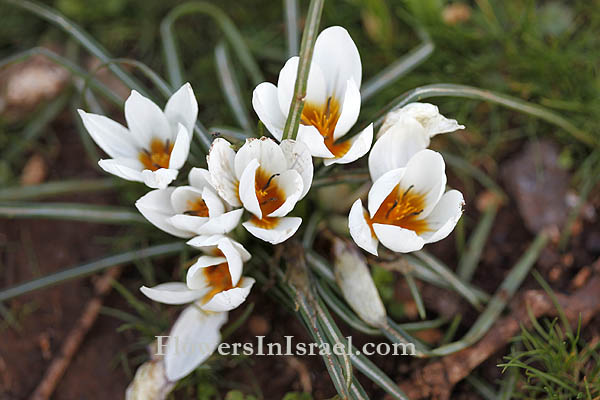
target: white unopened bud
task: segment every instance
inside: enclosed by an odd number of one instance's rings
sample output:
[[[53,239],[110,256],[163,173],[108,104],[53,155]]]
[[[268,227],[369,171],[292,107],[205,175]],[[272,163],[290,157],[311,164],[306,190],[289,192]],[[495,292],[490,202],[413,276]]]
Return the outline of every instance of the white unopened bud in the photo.
[[[147,361],[139,367],[132,382],[128,385],[126,392],[126,400],[165,400],[175,385],[175,382],[169,382],[166,376],[164,363],[163,359]]]
[[[335,277],[345,299],[350,306],[363,321],[372,326],[379,327],[386,324],[386,311],[373,280],[365,259],[354,244],[347,243],[339,239],[335,239],[333,244]]]

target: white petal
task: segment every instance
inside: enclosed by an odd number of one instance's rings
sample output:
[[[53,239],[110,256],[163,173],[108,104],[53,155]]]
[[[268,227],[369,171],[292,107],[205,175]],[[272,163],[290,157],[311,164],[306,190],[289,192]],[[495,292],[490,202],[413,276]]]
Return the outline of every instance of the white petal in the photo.
[[[175,136],[162,110],[152,101],[133,90],[128,98],[125,102],[124,108],[125,116],[129,128],[134,138],[142,148],[149,149],[150,142],[154,139],[158,139],[164,142],[167,140],[174,141]]]
[[[240,207],[241,203],[238,196],[238,180],[235,174],[234,163],[236,153],[231,147],[230,143],[220,137],[213,141],[207,160],[209,172],[210,170],[212,184],[222,198],[233,207]]]
[[[181,214],[190,209],[191,205],[198,200],[202,198],[202,190],[195,188],[191,186],[181,186],[174,188],[172,188],[170,200],[171,207],[174,212],[172,214]]]
[[[168,222],[173,226],[178,229],[185,231],[187,233],[186,236],[180,236],[182,237],[189,238],[198,234],[201,229],[210,219],[206,217],[195,216],[182,214],[177,214],[168,218]]]
[[[350,139],[349,138],[350,147],[346,153],[342,157],[330,159],[324,159],[323,161],[326,166],[333,164],[347,164],[353,162],[366,154],[371,147],[373,139],[373,124],[371,124],[361,132]]]
[[[343,100],[341,104],[341,113],[334,130],[334,141],[337,140],[346,134],[356,122],[360,113],[361,101],[360,91],[357,85],[353,79],[347,80],[346,88]]]
[[[277,141],[281,141],[286,120],[286,115],[283,114],[279,104],[277,87],[271,83],[263,82],[254,89],[252,100],[252,104],[255,111],[261,121]]]
[[[199,235],[206,235],[225,234],[230,232],[238,226],[241,218],[243,214],[244,209],[240,208],[223,214],[219,216],[212,218],[212,217],[204,224],[195,231]]]
[[[421,150],[425,149],[430,145],[430,140],[424,128],[413,118],[402,118],[389,128],[384,135],[379,137],[375,143],[369,155],[369,170],[371,175],[371,179],[375,181],[384,174],[393,169],[405,167],[412,156]]]
[[[114,159],[99,160],[98,165],[105,171],[126,180],[140,182],[144,182],[144,179],[142,175],[143,165],[137,159],[127,158],[118,158]]]
[[[297,74],[299,57],[292,57],[286,63],[280,72],[277,88],[280,108],[283,115],[287,117],[293,96]],[[325,105],[329,94],[327,91],[327,83],[319,66],[313,62],[310,68],[306,92],[305,102],[318,106]]]
[[[143,181],[148,187],[153,188],[165,189],[173,180],[175,180],[178,174],[178,170],[174,169],[170,169],[160,168],[159,170],[153,171],[146,169],[142,171],[142,175]]]
[[[453,132],[459,129],[464,129],[463,125],[458,124],[456,120],[446,118],[439,113],[438,107],[432,104],[415,102],[407,105],[398,110],[388,113],[379,133],[381,135],[386,132],[388,128],[395,124],[396,121],[407,116],[415,119],[425,130],[428,136],[431,137],[441,133]]]
[[[256,216],[257,218],[262,219],[262,211],[256,195],[256,172],[259,167],[259,163],[256,159],[252,159],[241,175],[239,186],[239,196],[242,203],[245,208]]]
[[[278,244],[283,242],[292,236],[297,231],[301,224],[302,219],[297,217],[286,217],[282,218],[278,218],[275,226],[270,229],[266,229],[256,226],[252,219],[242,224],[251,234],[260,239],[273,244]]]
[[[353,79],[358,88],[361,86],[362,70],[360,55],[356,46],[349,34],[344,28],[337,26],[332,26],[322,31],[319,35],[316,40],[313,57],[313,62],[320,66],[328,86],[328,94],[334,94],[339,98],[343,96],[347,81]]]
[[[137,143],[133,139],[129,130],[120,124],[104,116],[95,114],[87,113],[82,110],[77,110],[87,131],[98,146],[112,158],[136,158],[139,154]]]
[[[210,313],[204,312],[194,305],[190,305],[184,309],[173,326],[169,334],[170,338],[167,344],[164,361],[166,370],[166,375],[169,380],[175,382],[186,376],[212,355],[221,341],[220,330],[223,324],[227,322],[227,313]]]
[[[428,149],[420,151],[411,158],[408,163],[400,184],[402,189],[406,190],[412,186],[411,190],[424,196],[424,208],[418,218],[426,218],[433,209],[441,197],[445,190],[446,183],[445,166],[442,156],[438,153]]]
[[[183,238],[188,238],[193,236],[192,232],[180,226],[174,226],[169,219],[176,213],[171,204],[171,197],[175,188],[167,188],[165,189],[154,190],[149,192],[136,201],[135,205],[142,215],[155,226],[164,231],[172,235]]]
[[[214,250],[216,250],[216,247],[220,240],[226,236],[219,234],[218,235],[204,236],[197,236],[191,239],[186,243],[191,246],[199,249],[206,254],[210,254],[215,255]]]
[[[225,211],[225,206],[223,202],[213,190],[209,187],[205,187],[202,191],[202,198],[208,208],[210,218],[221,216]]]
[[[183,125],[179,123],[178,127],[176,139],[170,156],[169,163],[169,169],[180,169],[185,163],[188,157],[190,148],[191,136]]]
[[[324,138],[320,133],[314,126],[310,125],[304,125],[300,124],[297,136],[297,141],[304,143],[310,152],[313,157],[328,158],[333,158],[334,156],[325,144]]]
[[[245,277],[241,279],[239,286],[216,294],[206,303],[201,306],[202,309],[207,311],[220,312],[229,311],[235,309],[245,301],[255,281],[252,277]]]
[[[397,226],[385,224],[373,224],[373,228],[377,237],[381,243],[383,245],[389,249],[396,252],[407,253],[422,249],[423,245],[425,244],[425,240],[421,237],[417,235],[414,231],[402,228]]]
[[[230,239],[225,237],[220,240],[217,246],[219,250],[223,253],[227,261],[230,275],[232,281],[232,285],[236,286],[241,278],[243,263],[241,255]]]
[[[188,245],[201,249],[202,251],[211,252],[210,249],[214,249],[219,242],[224,238],[226,238],[231,241],[234,246],[239,252],[243,262],[246,262],[251,259],[250,253],[239,243],[221,234],[206,236],[199,236],[192,239],[187,242]]]
[[[303,184],[303,190],[300,199],[302,199],[309,191],[312,184],[314,169],[311,155],[307,146],[302,142],[287,139],[281,142],[280,147],[282,150],[287,161],[287,168],[297,171],[301,176]]]
[[[288,170],[283,172],[278,176],[273,179],[273,184],[283,191],[285,198],[284,203],[278,208],[269,214],[268,217],[283,217],[293,210],[294,207],[299,200],[303,192],[303,183],[302,178],[298,172],[294,170]]]
[[[175,305],[190,303],[204,296],[203,291],[190,290],[185,283],[179,282],[169,282],[167,283],[160,284],[151,288],[144,286],[140,287],[140,291],[151,300],[166,304]]]
[[[350,211],[348,219],[350,234],[357,245],[368,252],[376,256],[378,255],[377,249],[378,245],[378,240],[374,237],[365,217],[365,212],[360,199],[357,199]]]
[[[231,241],[240,254],[241,258],[244,263],[250,260],[251,258],[251,254],[238,242],[234,240],[231,240]]]
[[[213,187],[211,178],[210,173],[207,169],[194,167],[190,171],[188,175],[188,180],[190,185],[198,189],[202,189],[207,186],[209,187]]]
[[[287,162],[281,149],[275,141],[266,137],[262,137],[259,139],[253,138],[247,139],[245,144],[239,149],[235,157],[235,172],[237,177],[241,180],[242,174],[248,165],[253,160],[257,160],[262,171],[266,172],[269,176],[275,174],[285,171],[287,166]]]
[[[443,195],[435,207],[426,219],[429,230],[421,235],[427,243],[436,242],[445,238],[451,233],[461,216],[463,211],[464,201],[462,193],[456,190],[450,190]]]
[[[208,267],[215,266],[226,262],[227,261],[225,257],[201,256],[188,270],[186,277],[186,283],[188,288],[206,293],[209,284],[206,279],[206,277],[203,270]]]
[[[385,174],[374,183],[369,192],[368,201],[368,208],[370,217],[373,218],[376,213],[385,199],[400,182],[405,172],[405,168],[398,168]]]
[[[197,117],[198,111],[198,105],[194,93],[190,84],[186,83],[173,94],[169,99],[165,107],[164,113],[171,126],[172,130],[175,131],[179,123],[183,125],[191,137]]]

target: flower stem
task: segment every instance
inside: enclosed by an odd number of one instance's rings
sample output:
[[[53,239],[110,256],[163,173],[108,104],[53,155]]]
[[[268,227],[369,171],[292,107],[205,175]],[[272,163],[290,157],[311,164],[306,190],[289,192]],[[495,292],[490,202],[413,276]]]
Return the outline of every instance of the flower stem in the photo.
[[[301,42],[300,57],[295,85],[294,93],[288,114],[284,130],[283,139],[295,139],[297,135],[298,130],[306,93],[308,76],[321,17],[324,0],[311,0],[309,7]]]

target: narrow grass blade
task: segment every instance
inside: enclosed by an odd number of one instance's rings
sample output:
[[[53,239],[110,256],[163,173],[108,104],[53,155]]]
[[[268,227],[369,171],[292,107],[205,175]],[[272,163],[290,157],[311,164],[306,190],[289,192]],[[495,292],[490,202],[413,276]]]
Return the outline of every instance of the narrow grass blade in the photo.
[[[180,87],[184,82],[184,77],[173,29],[173,25],[180,17],[196,13],[205,14],[214,20],[223,32],[228,41],[242,65],[255,84],[262,82],[264,78],[256,61],[252,55],[243,37],[229,17],[218,7],[207,2],[199,1],[191,1],[181,4],[170,11],[161,23],[160,31],[163,44],[164,55],[168,73],[169,81],[173,87]]]
[[[0,189],[0,201],[29,200],[61,195],[76,193],[91,192],[109,190],[119,187],[123,183],[111,178],[105,178],[101,179],[88,179],[68,180],[52,182],[48,182],[37,185],[29,186],[10,187]]]
[[[0,291],[0,302],[40,289],[65,282],[69,280],[80,278],[99,272],[107,268],[132,262],[140,258],[161,256],[173,254],[182,251],[185,246],[183,241],[158,245],[136,250],[121,253],[97,260],[79,265],[75,267],[52,274]]]
[[[29,121],[13,145],[7,148],[2,154],[2,159],[7,162],[11,162],[22,155],[28,149],[44,130],[58,115],[65,107],[68,103],[71,92],[67,90],[58,97],[50,102],[38,113]]]
[[[404,274],[404,277],[414,300],[421,320],[426,318],[426,312],[424,304],[418,288],[416,282],[411,274]]]
[[[221,41],[215,48],[215,57],[216,67],[220,83],[227,102],[237,121],[247,135],[251,136],[253,132],[253,124],[248,113],[248,109],[246,105],[230,58],[226,47],[225,42]]]
[[[484,187],[492,192],[502,199],[506,199],[507,197],[504,191],[492,178],[476,167],[462,158],[453,154],[446,152],[441,152],[447,164],[453,168],[462,172],[470,176],[477,181]]]
[[[455,342],[445,345],[433,350],[432,353],[441,356],[449,354],[463,349],[471,345],[480,339],[489,329],[499,316],[500,314],[521,284],[538,258],[540,253],[548,242],[548,236],[544,233],[540,233],[511,270],[489,302],[485,310],[477,319],[470,329],[460,341]]]
[[[366,357],[362,354],[358,354],[356,348],[352,347],[350,350],[350,358],[355,368],[361,372],[373,382],[387,393],[394,399],[399,400],[409,400],[406,394],[399,388],[395,382],[391,380],[388,376]]]
[[[222,332],[222,341],[223,341],[236,331],[239,327],[243,325],[253,312],[254,308],[254,303],[250,303],[249,305],[245,307],[244,312],[232,323],[227,326]]]
[[[90,35],[79,26],[62,15],[52,8],[43,4],[30,0],[0,0],[4,2],[30,12],[44,19],[60,28],[72,37],[91,53],[103,62],[108,62],[111,58],[105,49]],[[142,94],[147,95],[146,91],[134,78],[118,65],[113,64],[109,67],[111,71],[129,87],[137,90]]]
[[[283,134],[283,139],[295,139],[298,131],[307,88],[307,82],[315,44],[320,22],[324,0],[311,0],[307,15],[301,44],[298,69],[295,84],[294,95],[291,102]]]
[[[106,206],[72,203],[43,203],[21,202],[0,202],[0,218],[53,219],[100,223],[116,224],[147,223],[147,221],[138,213],[124,207]]]
[[[436,273],[448,282],[448,284],[475,307],[478,308],[481,306],[481,301],[477,294],[466,284],[441,262],[431,255],[422,250],[412,254],[417,257]]]
[[[356,330],[369,335],[381,335],[380,330],[369,326],[365,323],[343,302],[334,294],[327,284],[322,284],[317,279],[316,284],[318,292],[328,307],[345,322],[351,327]]]
[[[89,86],[96,90],[108,100],[119,106],[123,104],[123,99],[107,86],[92,75],[68,59],[44,47],[35,47],[13,55],[0,61],[0,69],[8,65],[29,59],[31,57],[37,55],[42,55],[50,60],[66,69],[72,74],[87,80]]]
[[[477,226],[471,235],[465,252],[459,261],[457,268],[457,274],[459,278],[466,282],[470,281],[477,267],[495,219],[498,209],[498,205],[493,203],[486,208]]]
[[[365,102],[379,92],[392,84],[422,63],[433,53],[435,46],[428,37],[426,41],[384,69],[375,76],[368,80],[361,88],[361,101]]]
[[[600,146],[600,138],[578,128],[561,116],[545,108],[522,100],[514,97],[470,86],[453,84],[433,84],[416,88],[400,96],[390,103],[390,105],[383,110],[380,116],[375,123],[376,127],[381,126],[386,113],[401,107],[409,103],[422,100],[433,97],[459,97],[471,99],[487,101],[536,117],[561,128],[578,140],[592,147],[596,147]]]
[[[578,193],[577,203],[568,214],[567,220],[562,230],[560,237],[558,246],[559,250],[565,250],[572,232],[572,228],[580,214],[582,208],[591,192],[600,180],[600,162],[597,162],[595,167],[586,168],[581,179],[582,180],[582,184]],[[597,151],[589,157],[596,157],[600,151]]]
[[[283,0],[284,4],[286,36],[287,40],[287,51],[288,57],[292,57],[298,55],[298,16],[299,12],[298,7],[298,0]]]
[[[157,87],[165,99],[169,97],[173,94],[174,90],[162,77],[146,64],[137,60],[126,58],[115,58],[103,63],[96,68],[95,71],[99,71],[99,70],[112,65],[128,65],[134,67],[140,71],[145,77],[151,81],[153,85]]]
[[[498,400],[498,396],[493,389],[488,383],[473,375],[466,376],[466,381],[486,400]]]

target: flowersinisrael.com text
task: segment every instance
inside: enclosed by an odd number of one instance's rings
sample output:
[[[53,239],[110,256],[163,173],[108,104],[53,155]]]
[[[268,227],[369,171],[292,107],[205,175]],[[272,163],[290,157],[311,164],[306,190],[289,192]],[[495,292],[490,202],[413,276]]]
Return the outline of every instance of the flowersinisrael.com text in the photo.
[[[378,343],[367,342],[359,349],[353,347],[352,336],[346,337],[348,344],[338,343],[332,345],[325,343],[320,344],[316,343],[294,342],[294,336],[284,336],[286,343],[272,342],[265,342],[265,336],[256,336],[256,342],[234,343],[221,342],[215,350],[221,355],[246,355],[271,356],[294,355],[302,356],[307,355],[358,355],[363,354],[368,356],[373,355],[390,355],[399,356],[408,355],[412,356],[416,355],[416,349],[414,343],[388,343],[384,342]],[[176,336],[156,336],[157,342],[157,348],[156,355],[164,355],[167,347],[167,341],[175,341],[174,353],[179,354],[188,354],[192,352],[212,353],[215,349],[200,339],[196,340],[181,340]]]

